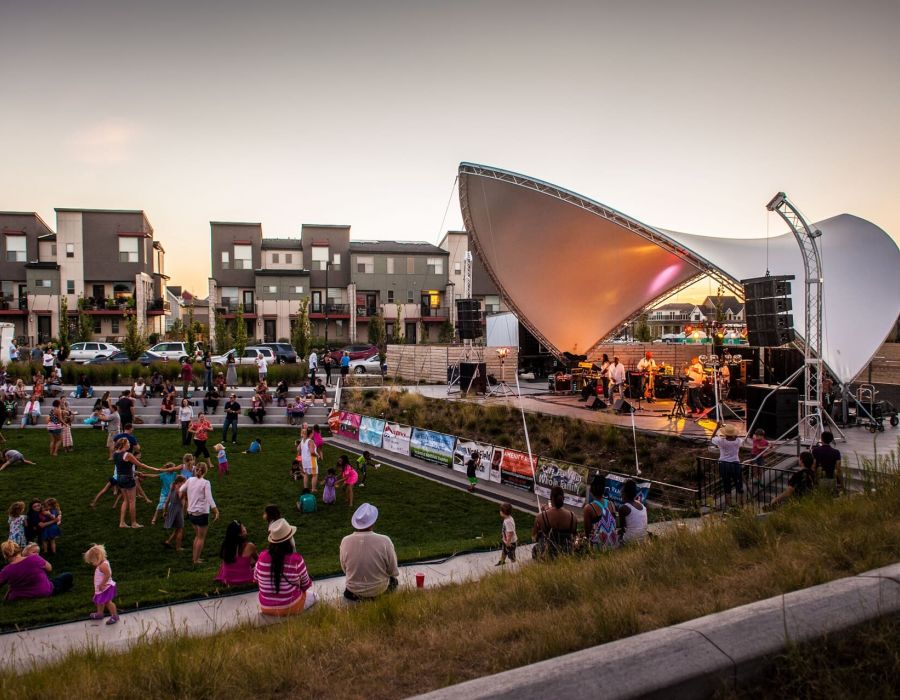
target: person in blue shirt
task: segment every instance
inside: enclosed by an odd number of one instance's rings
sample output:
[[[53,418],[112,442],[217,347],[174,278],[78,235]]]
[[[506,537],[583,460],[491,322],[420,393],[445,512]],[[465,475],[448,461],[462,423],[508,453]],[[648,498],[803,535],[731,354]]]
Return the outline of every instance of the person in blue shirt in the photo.
[[[340,371],[342,380],[346,380],[346,378],[349,372],[350,360],[349,352],[344,351],[340,361]]]
[[[246,454],[258,454],[262,452],[262,446],[260,438],[255,438],[251,443],[247,450],[242,453]]]

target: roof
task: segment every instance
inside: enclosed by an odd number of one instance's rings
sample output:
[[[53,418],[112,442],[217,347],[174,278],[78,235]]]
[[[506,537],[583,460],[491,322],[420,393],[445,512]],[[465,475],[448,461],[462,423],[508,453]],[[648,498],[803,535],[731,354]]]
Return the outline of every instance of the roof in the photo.
[[[6,211],[0,211],[0,216],[32,217],[34,218],[49,231],[53,231],[46,223],[38,213],[34,212]]]
[[[302,239],[286,238],[263,238],[261,242],[261,249],[279,249],[302,250]]]
[[[723,295],[721,298],[722,308],[724,312],[730,310],[734,313],[738,313],[743,309],[744,305],[737,297]],[[715,310],[718,302],[718,297],[711,296],[707,296],[700,306],[707,310]]]
[[[102,209],[78,208],[64,208],[58,207],[53,210],[59,212],[103,213],[116,214],[122,214],[145,215],[144,210],[132,210]]]
[[[627,320],[684,285],[709,273],[727,290],[740,290],[740,280],[759,276],[769,268],[772,275],[796,275],[792,289],[794,326],[802,332],[805,327],[804,269],[801,251],[792,233],[757,239],[718,238],[670,231],[648,225],[596,201],[528,176],[472,163],[459,164],[460,210],[474,246],[501,294],[526,327],[557,352],[584,352]],[[841,382],[850,382],[868,363],[893,328],[900,311],[900,250],[895,242],[877,225],[853,215],[842,214],[813,224],[823,234],[818,239],[823,261],[824,361]],[[596,270],[617,270],[610,284],[597,284]],[[552,241],[552,255],[547,255],[547,242]]]
[[[210,221],[210,225],[213,226],[219,225],[220,226],[237,226],[260,227],[263,225],[259,222],[247,222],[225,221]]]
[[[698,305],[690,303],[672,302],[661,305],[649,309],[650,312],[671,310],[672,311],[691,312]]]
[[[419,241],[401,241],[357,240],[350,242],[350,251],[356,253],[391,253],[414,254],[449,255],[448,251],[440,248],[430,243]]]
[[[42,234],[37,237],[39,241],[55,241],[57,237],[56,233],[50,232],[52,233]]]

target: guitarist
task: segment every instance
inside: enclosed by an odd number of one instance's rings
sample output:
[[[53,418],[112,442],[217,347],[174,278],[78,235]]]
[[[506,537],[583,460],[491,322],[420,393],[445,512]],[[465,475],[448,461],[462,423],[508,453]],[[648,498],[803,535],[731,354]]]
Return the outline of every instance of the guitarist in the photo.
[[[644,357],[637,363],[637,370],[642,372],[642,383],[641,394],[650,403],[654,403],[654,389],[655,375],[658,368],[651,351],[647,351]]]

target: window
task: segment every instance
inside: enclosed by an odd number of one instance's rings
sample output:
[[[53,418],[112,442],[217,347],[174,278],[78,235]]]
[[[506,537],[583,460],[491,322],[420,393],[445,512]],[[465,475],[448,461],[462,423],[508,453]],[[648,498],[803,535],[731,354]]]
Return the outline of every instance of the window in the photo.
[[[53,287],[52,286],[52,280],[48,279],[35,279],[35,287],[49,288]]]
[[[320,246],[313,246],[312,251],[312,270],[325,270],[329,257],[329,251],[328,247]]]
[[[50,247],[50,251],[51,257],[55,258],[57,255],[57,244],[55,243],[51,243]]]
[[[223,270],[230,269],[230,253],[227,251],[221,251],[221,265]]]
[[[271,256],[271,261],[274,265],[279,263],[279,257],[280,257],[278,253],[272,253]]]
[[[75,247],[74,243],[67,243],[66,246],[66,257],[69,258],[74,258],[74,255]]]
[[[341,260],[340,254],[339,253],[335,253],[332,257],[332,265],[335,266],[340,266]]]
[[[275,285],[268,285],[270,286],[266,286],[266,292],[269,294],[277,294],[277,286]]]
[[[357,272],[363,274],[370,274],[374,273],[374,258],[371,256],[356,256],[356,260]]]
[[[406,274],[415,274],[415,258],[411,257],[407,257],[406,262]]]
[[[74,294],[75,292],[75,284],[74,280],[67,280],[66,287],[66,293],[69,294]]]
[[[457,276],[458,275],[462,273],[462,267],[461,263],[457,262],[454,265],[454,272]]]
[[[126,263],[135,263],[139,262],[139,239],[136,237],[129,236],[119,238],[119,262]]]
[[[234,247],[234,269],[252,269],[252,245],[236,245]]]
[[[292,264],[292,254],[288,253],[286,253],[284,257],[285,258],[284,262],[287,264]]]
[[[119,333],[119,318],[111,318],[111,334],[116,335]]]
[[[435,257],[433,258],[427,258],[426,262],[428,274],[435,275],[443,275],[443,259],[439,257]]]
[[[414,303],[414,295],[412,290],[407,290],[407,303]]]
[[[223,306],[234,308],[237,306],[238,290],[236,287],[222,287],[220,290],[221,298],[221,302]]]
[[[389,256],[386,260],[387,270],[387,274],[394,274],[394,258],[390,257]]]
[[[99,334],[102,332],[101,327],[101,321],[100,317],[95,317],[93,325],[93,334]]]
[[[392,289],[387,291],[387,302],[390,303],[394,303],[394,289],[393,291]]]
[[[298,285],[293,287],[293,292],[297,294],[303,294],[304,292],[304,288],[302,285]]]
[[[6,243],[6,260],[9,262],[26,262],[27,240],[26,236],[14,236],[8,235],[5,237]]]

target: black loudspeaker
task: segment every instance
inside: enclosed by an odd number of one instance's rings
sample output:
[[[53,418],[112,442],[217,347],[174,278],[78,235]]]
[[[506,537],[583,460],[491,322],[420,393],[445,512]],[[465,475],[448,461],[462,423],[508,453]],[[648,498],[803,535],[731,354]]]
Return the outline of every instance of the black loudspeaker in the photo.
[[[486,363],[460,362],[460,389],[462,393],[470,392],[486,394]]]
[[[789,313],[792,309],[792,301],[790,297],[792,276],[768,276],[741,280],[744,290],[745,304],[745,313],[748,335],[748,341],[751,346],[766,347],[775,347],[791,343],[795,338],[793,314]]]
[[[796,426],[798,419],[799,391],[794,387],[783,387],[777,388],[773,385],[748,385],[746,389],[747,407],[747,426],[754,424],[754,429],[763,429],[768,439],[776,439],[784,436],[789,438],[797,436]],[[773,394],[765,401],[766,396],[774,390]]]
[[[456,299],[457,315],[457,328],[460,340],[473,340],[482,337],[483,333],[483,321],[481,305],[481,301],[476,299]]]
[[[625,399],[618,399],[614,405],[614,409],[617,414],[626,413],[630,414],[635,412],[635,408]]]
[[[607,403],[597,396],[595,395],[589,398],[586,403],[586,408],[596,410],[604,409],[608,407]]]

